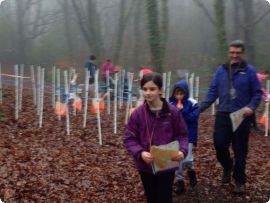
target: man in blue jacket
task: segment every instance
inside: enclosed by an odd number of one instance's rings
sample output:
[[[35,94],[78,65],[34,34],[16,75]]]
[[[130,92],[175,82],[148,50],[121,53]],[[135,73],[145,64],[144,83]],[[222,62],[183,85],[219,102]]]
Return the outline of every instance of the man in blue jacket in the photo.
[[[262,95],[260,84],[253,66],[244,61],[245,48],[244,43],[240,40],[235,40],[229,44],[229,52],[230,62],[219,66],[214,76],[205,99],[200,106],[200,112],[204,111],[207,108],[218,98],[219,100],[216,117],[214,132],[214,144],[218,161],[222,164],[223,169],[222,184],[229,183],[231,179],[231,174],[233,171],[233,177],[235,181],[235,185],[232,191],[237,194],[241,194],[245,193],[245,187],[246,179],[245,168],[248,150],[248,144],[251,122],[251,117],[258,106]],[[234,133],[232,130],[232,125],[230,117],[230,113],[237,111],[242,108],[244,112],[244,120]],[[234,160],[230,157],[229,146],[232,142],[232,148],[234,152]]]

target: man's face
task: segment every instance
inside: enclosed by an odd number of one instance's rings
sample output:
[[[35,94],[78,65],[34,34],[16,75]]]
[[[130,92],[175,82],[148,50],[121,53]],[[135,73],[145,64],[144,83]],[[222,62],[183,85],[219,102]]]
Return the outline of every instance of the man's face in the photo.
[[[229,51],[230,61],[231,64],[238,63],[242,62],[244,57],[244,52],[242,48],[238,47],[229,47]]]

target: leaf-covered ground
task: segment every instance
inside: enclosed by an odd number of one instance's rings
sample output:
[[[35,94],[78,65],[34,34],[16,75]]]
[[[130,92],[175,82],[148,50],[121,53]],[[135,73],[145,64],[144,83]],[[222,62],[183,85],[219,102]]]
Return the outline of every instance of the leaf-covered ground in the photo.
[[[0,199],[5,202],[91,202],[96,203],[113,202],[117,203],[126,202],[138,203],[146,201],[143,193],[143,189],[137,172],[133,165],[132,159],[123,148],[122,140],[124,128],[124,109],[119,110],[118,123],[119,128],[117,134],[113,134],[113,115],[108,116],[106,112],[102,113],[102,125],[103,145],[99,147],[98,142],[96,115],[90,113],[85,130],[82,125],[83,116],[79,114],[75,117],[71,115],[71,136],[66,135],[65,120],[59,121],[53,113],[50,95],[45,95],[44,123],[42,128],[38,128],[38,119],[33,106],[31,92],[24,91],[22,111],[19,116],[19,121],[14,120],[14,89],[5,88],[3,102],[0,106]],[[212,140],[213,122],[215,118],[207,113],[201,115],[198,146],[195,150],[195,164],[198,177],[198,184],[193,190],[187,185],[187,190],[182,196],[174,196],[174,202],[203,202],[207,203],[226,202],[268,202],[270,195],[270,137],[264,137],[262,133],[253,132],[250,136],[249,153],[247,167],[248,182],[246,196],[235,196],[230,193],[230,185],[220,185],[221,166],[216,161]]]

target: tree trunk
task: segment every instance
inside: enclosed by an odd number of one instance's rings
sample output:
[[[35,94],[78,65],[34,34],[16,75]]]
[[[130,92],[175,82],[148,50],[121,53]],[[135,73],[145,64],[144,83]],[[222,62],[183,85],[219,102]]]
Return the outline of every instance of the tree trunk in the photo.
[[[225,23],[224,12],[225,14],[224,1],[222,0],[215,0],[214,9],[215,7],[216,23],[216,32],[218,47],[217,45],[218,51],[217,49],[218,61],[220,63],[224,63],[227,59],[227,44],[225,27]]]
[[[233,0],[233,36],[232,34],[233,40],[239,39],[241,38],[241,34],[240,30],[241,32],[240,17],[241,17],[240,14],[240,4],[239,0]]]
[[[246,48],[247,58],[250,63],[254,64],[255,62],[255,43],[254,36],[255,38],[254,32],[254,28],[253,21],[254,17],[253,4],[253,0],[246,0],[242,2],[244,10],[244,28],[243,33],[244,31],[244,39]]]
[[[74,47],[72,41],[72,35],[70,27],[70,20],[71,22],[70,13],[70,7],[69,2],[68,0],[64,0],[61,4],[63,12],[64,18],[65,29],[66,39],[68,50],[69,58],[72,62],[74,58]]]
[[[164,47],[162,47],[162,35],[159,26],[159,21],[158,17],[159,15],[158,8],[158,4],[156,0],[147,0],[147,6],[146,4],[147,9],[148,27],[149,37],[149,42],[152,59],[152,62],[156,71],[162,73],[163,71],[163,65],[164,51]]]
[[[25,13],[24,6],[25,6],[23,1],[16,1],[16,18],[17,28],[16,33],[17,45],[16,49],[17,57],[17,62],[15,62],[19,64],[23,64],[26,62],[25,55],[26,48],[25,33],[24,21]]]

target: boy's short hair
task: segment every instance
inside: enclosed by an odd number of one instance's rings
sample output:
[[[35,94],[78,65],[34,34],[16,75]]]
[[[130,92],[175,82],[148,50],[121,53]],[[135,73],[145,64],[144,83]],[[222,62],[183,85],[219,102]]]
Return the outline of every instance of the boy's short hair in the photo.
[[[96,60],[96,56],[95,55],[91,55],[89,56],[90,60]]]
[[[178,87],[175,89],[175,93],[181,92],[182,93],[186,94],[186,93],[182,88]]]

